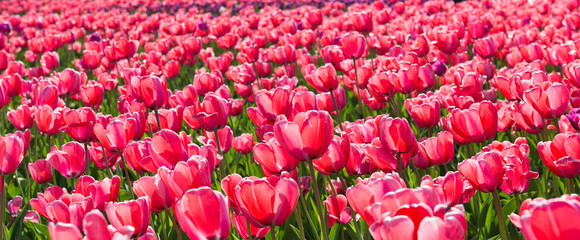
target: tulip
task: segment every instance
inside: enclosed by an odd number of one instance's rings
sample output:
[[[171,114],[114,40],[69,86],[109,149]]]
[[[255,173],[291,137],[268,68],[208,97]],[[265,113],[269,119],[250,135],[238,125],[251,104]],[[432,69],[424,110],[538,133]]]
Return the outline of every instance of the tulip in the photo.
[[[106,127],[99,123],[95,123],[93,129],[95,136],[103,146],[108,150],[112,152],[122,152],[125,148],[127,143],[134,138],[136,129],[137,121],[133,118],[129,118],[124,121],[115,120],[109,123]]]
[[[333,122],[328,112],[312,110],[304,113],[298,113],[294,118],[294,122],[290,122],[286,120],[278,121],[274,126],[274,131],[276,139],[292,156],[301,161],[316,159],[323,155],[327,149],[333,137]]]
[[[111,202],[116,202],[119,195],[120,185],[120,180],[121,181],[119,176],[114,176],[112,179],[106,178],[100,181],[96,181],[92,183],[87,186],[86,191],[88,191],[90,195],[93,199],[94,207],[101,211],[105,211],[105,205]]]
[[[58,133],[61,127],[64,123],[60,112],[55,112],[50,106],[46,105],[42,105],[35,110],[34,116],[36,125],[39,131],[46,134],[50,135],[54,135]]]
[[[379,127],[380,137],[381,142],[384,148],[388,151],[395,153],[405,153],[411,151],[415,151],[417,143],[413,132],[408,123],[406,119],[394,118],[385,118],[380,119]]]
[[[52,167],[49,162],[43,159],[40,159],[28,164],[28,169],[33,180],[39,184],[44,184],[49,182],[52,180],[53,174]]]
[[[306,81],[317,90],[320,92],[328,92],[332,91],[338,87],[338,80],[335,69],[332,65],[327,63],[326,65],[315,70],[311,73],[305,77]]]
[[[265,92],[256,94],[256,105],[261,114],[267,119],[272,122],[275,122],[277,116],[282,115],[289,117],[292,110],[290,106],[290,89],[286,88],[277,88],[271,92]]]
[[[34,108],[30,108],[29,106],[25,105],[19,105],[17,109],[8,111],[7,116],[8,120],[19,130],[23,130],[32,127],[34,118],[33,114],[34,112]]]
[[[146,176],[142,177],[137,181],[133,182],[133,188],[135,192],[138,197],[143,197],[148,196],[150,201],[151,210],[156,213],[162,212],[169,208],[174,204],[175,198],[171,194],[168,188],[158,175],[153,176],[155,177]]]
[[[176,163],[174,170],[171,170],[164,166],[158,169],[158,173],[165,186],[169,189],[172,194],[172,197],[182,198],[185,192],[189,190],[206,186],[211,186],[211,170],[210,163],[206,159],[199,156],[192,156],[188,161]]]
[[[355,30],[360,32],[367,33],[372,31],[373,27],[372,12],[360,12],[356,13],[353,13],[350,17],[352,21]]]
[[[425,95],[420,95],[416,98],[414,98],[405,100],[405,106],[407,110],[419,128],[424,128],[435,127],[439,123],[440,115],[440,107],[439,102],[435,99],[431,100]]]
[[[520,216],[513,212],[510,216],[510,220],[516,227],[520,229],[523,235],[527,239],[559,239],[574,238],[573,236],[580,231],[577,225],[571,223],[580,220],[580,199],[575,195],[564,195],[560,197],[548,200],[540,198],[525,200],[521,207]]]
[[[349,142],[346,136],[342,139],[334,138],[328,148],[326,152],[319,158],[313,160],[313,165],[316,170],[325,175],[330,175],[341,170],[345,167],[347,163],[346,158],[344,153],[350,150]]]
[[[257,238],[261,238],[265,237],[268,232],[270,231],[270,227],[269,226],[261,228],[255,226],[249,223],[247,219],[242,215],[237,214],[239,213],[234,212],[232,217],[233,223],[234,226],[240,236],[240,237],[245,238],[243,239],[249,238],[249,234],[251,234],[251,237]],[[248,226],[250,229],[250,231],[248,231]]]
[[[509,195],[514,193],[517,194],[527,191],[531,179],[534,179],[538,177],[538,173],[530,170],[529,159],[526,155],[523,159],[513,155],[509,155],[504,158],[507,164],[509,164],[508,168],[505,171],[503,182],[501,188],[505,193]]]
[[[155,134],[151,141],[151,143],[149,146],[149,152],[151,155],[153,161],[159,166],[165,166],[172,169],[178,163],[187,160],[188,156],[178,135],[174,132],[170,130],[164,129]]]
[[[544,82],[528,90],[523,93],[523,100],[529,104],[545,118],[555,118],[559,117],[565,113],[568,107],[569,100],[570,94],[568,88],[564,85],[557,83]]]
[[[328,221],[328,226],[331,227],[337,222],[341,224],[346,224],[352,220],[351,209],[347,205],[347,198],[343,195],[330,195],[324,202],[326,206]]]
[[[25,151],[25,144],[23,141],[23,139],[15,135],[7,135],[3,137],[0,135],[0,173],[2,180],[4,180],[4,176],[10,174],[15,171],[22,161],[24,157]],[[0,186],[3,190],[3,185]]]
[[[449,171],[443,176],[433,179],[428,175],[424,176],[421,183],[421,187],[425,186],[429,186],[438,191],[441,197],[442,203],[452,206],[459,204],[467,203],[475,193],[476,190],[471,185],[467,180],[463,178],[460,172],[453,172]]]
[[[99,53],[93,50],[85,50],[81,61],[81,65],[85,68],[92,70],[95,69],[101,65],[101,63],[102,55]]]
[[[443,119],[443,129],[452,133],[456,143],[463,144],[473,142],[481,142],[494,137],[497,131],[498,118],[496,105],[488,101],[482,101],[484,102],[472,104],[468,109],[463,110],[457,109],[453,109],[449,115]]]
[[[230,233],[231,223],[229,209],[229,205],[226,198],[222,194],[207,187],[201,187],[201,188],[189,190],[184,194],[182,199],[176,203],[174,209],[177,220],[181,228],[191,239],[227,239]]]
[[[102,85],[98,82],[92,81],[90,81],[86,84],[84,84],[80,86],[80,92],[79,90],[81,100],[85,105],[89,107],[98,106],[102,103],[104,95],[104,89]]]
[[[365,42],[365,37],[359,33],[354,32],[353,34],[352,32],[347,34],[341,39],[341,47],[344,54],[347,58],[360,58],[366,53],[367,49],[366,40]]]
[[[544,142],[540,142],[537,144],[538,152],[542,161],[552,173],[559,177],[572,178],[580,175],[580,155],[579,157],[577,151],[580,141],[580,134],[571,134],[561,133],[556,135],[552,141]]]
[[[293,211],[298,201],[299,188],[296,182],[292,179],[286,178],[272,177],[268,179],[247,178],[242,180],[235,189],[235,199],[242,213],[252,225],[260,227],[273,226],[279,226],[283,224]],[[255,195],[259,191],[260,195]]]
[[[131,88],[132,93],[134,97],[142,102],[150,109],[156,110],[162,107],[166,102],[168,97],[167,94],[167,87],[165,81],[155,76],[150,76],[136,77],[138,76],[131,78],[129,87]]]
[[[232,145],[237,152],[244,155],[249,153],[253,149],[254,145],[253,135],[248,133],[245,133],[237,137],[233,138]]]
[[[418,147],[419,153],[429,161],[433,165],[444,165],[453,160],[455,153],[453,142],[453,135],[446,131],[437,134],[437,136],[422,140],[418,143]]]
[[[86,142],[94,139],[93,125],[96,121],[96,114],[91,108],[85,107],[74,110],[70,109],[63,111],[63,118],[65,125],[66,123],[65,132],[68,134],[76,141],[82,142]]]
[[[125,226],[130,226],[134,228],[134,231],[131,236],[133,238],[141,236],[145,234],[150,221],[150,205],[148,199],[141,196],[139,199],[133,200],[117,203],[112,203],[107,205],[106,209],[106,213],[109,220],[112,226],[118,229]]]
[[[284,148],[275,138],[270,138],[267,142],[263,143],[259,143],[254,146],[253,151],[254,156],[254,160],[259,163],[262,168],[273,174],[280,174],[285,171],[290,172],[294,170],[298,165],[299,161],[289,153]]]
[[[47,156],[47,160],[60,174],[69,179],[76,178],[80,176],[85,172],[86,167],[86,156],[84,146],[77,142],[69,142],[63,145],[62,145],[60,150],[55,146],[53,146]]]
[[[226,100],[218,96],[209,94],[205,96],[204,100],[201,105],[201,111],[197,113],[188,112],[187,107],[184,112],[184,116],[185,120],[191,119],[196,120],[201,127],[207,131],[214,131],[222,128],[226,126],[228,117],[227,112],[226,106],[227,106]]]

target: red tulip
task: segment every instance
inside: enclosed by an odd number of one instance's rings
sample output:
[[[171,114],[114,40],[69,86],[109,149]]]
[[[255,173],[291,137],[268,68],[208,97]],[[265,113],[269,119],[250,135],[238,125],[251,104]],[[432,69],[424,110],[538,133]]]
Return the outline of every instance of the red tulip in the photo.
[[[449,115],[443,119],[443,125],[444,129],[452,133],[454,137],[455,142],[459,144],[463,144],[471,142],[481,142],[494,137],[497,131],[498,118],[496,105],[488,101],[482,101],[484,102],[472,104],[468,109],[463,110],[457,109],[453,109]]]
[[[85,150],[82,144],[75,142],[69,142],[61,146],[61,151],[54,145],[51,150],[47,156],[47,161],[58,171],[65,177],[69,179],[76,178],[80,176],[85,172],[86,167],[86,161]]]
[[[435,44],[439,49],[440,50],[446,54],[450,54],[453,53],[457,49],[459,45],[458,34],[456,31],[452,30],[445,30],[439,29],[435,30],[434,28],[435,34]]]
[[[168,98],[166,82],[158,77],[150,75],[151,76],[144,76],[140,77],[136,76],[131,79],[130,83],[130,87],[134,97],[139,100],[143,102],[149,109],[158,109],[162,107],[166,103]]]
[[[43,159],[40,159],[28,164],[28,170],[33,180],[39,184],[44,184],[49,182],[52,180],[53,174],[52,167],[49,162]]]
[[[277,140],[292,156],[301,161],[312,160],[318,158],[324,154],[333,138],[333,122],[328,112],[322,111],[316,111],[312,110],[304,113],[298,113],[294,118],[294,122],[290,122],[286,120],[279,121],[274,126],[274,132]]]
[[[125,149],[127,142],[134,139],[136,129],[137,121],[133,118],[127,118],[125,121],[115,120],[111,122],[105,127],[100,123],[95,123],[93,129],[94,133],[96,137],[103,146],[108,150],[112,152],[121,152]]]
[[[372,31],[373,27],[372,12],[357,12],[359,13],[354,13],[349,17],[352,21],[355,30],[360,32],[367,33]]]
[[[336,70],[334,68],[331,64],[328,63],[322,67],[318,68],[308,75],[306,75],[305,80],[313,87],[320,92],[327,92],[332,91],[338,87],[338,79],[336,74]]]
[[[127,145],[123,153],[129,167],[138,173],[142,173],[146,171],[157,172],[158,166],[153,162],[149,150],[150,141],[136,141],[128,144]]]
[[[92,109],[87,107],[83,107],[75,110],[69,109],[64,111],[63,115],[63,119],[66,125],[64,131],[69,135],[76,141],[83,142],[87,142],[94,139],[93,125],[96,121],[96,114]]]
[[[207,131],[214,131],[222,128],[226,126],[228,117],[226,108],[227,104],[224,98],[214,95],[206,95],[201,105],[201,111],[197,113],[188,113],[187,108],[184,114],[186,121],[189,119],[196,120],[201,127]]]
[[[276,177],[271,177],[267,179],[260,179],[254,177],[243,179],[235,189],[235,199],[241,211],[248,221],[255,226],[261,227],[270,226],[279,226],[283,224],[293,211],[297,203],[298,199],[299,189],[297,184],[293,179]]]
[[[519,217],[515,212],[510,215],[510,219],[513,224],[520,229],[523,235],[527,239],[573,239],[580,232],[580,228],[573,222],[580,220],[580,198],[575,195],[564,195],[560,197],[548,200],[540,198],[525,200],[522,204]]]
[[[186,192],[181,200],[176,203],[174,209],[177,220],[182,230],[193,240],[202,239],[227,239],[230,233],[231,223],[229,209],[229,205],[226,198],[222,194],[207,187],[202,187],[197,189],[193,189]]]
[[[435,99],[430,98],[422,94],[417,97],[405,100],[404,104],[407,110],[411,116],[418,127],[423,128],[435,127],[439,123],[440,115],[440,107],[439,102]]]
[[[5,175],[10,174],[15,171],[22,161],[24,157],[25,153],[25,144],[21,138],[15,135],[7,135],[3,137],[0,135],[0,175],[4,176]]]
[[[261,238],[265,237],[268,232],[269,232],[270,228],[269,226],[261,228],[255,226],[250,224],[248,224],[248,221],[243,215],[239,215],[238,213],[234,212],[232,217],[233,223],[234,226],[239,235],[244,239],[248,238],[248,225],[250,226],[251,232],[252,237],[257,238]]]
[[[364,36],[358,33],[351,33],[353,32],[346,34],[341,40],[341,47],[344,54],[347,58],[360,58],[366,53],[367,49],[367,47]]]
[[[463,178],[460,172],[453,172],[449,171],[443,176],[433,179],[428,175],[424,176],[421,183],[421,187],[428,186],[436,190],[440,194],[442,203],[452,206],[459,204],[467,203],[475,193],[476,190],[471,185],[467,180]]]
[[[253,150],[254,144],[253,135],[248,133],[244,133],[244,134],[234,138],[232,144],[235,150],[239,153],[244,155],[248,153]]]
[[[193,85],[196,90],[198,95],[204,95],[207,93],[216,91],[220,86],[222,86],[224,82],[222,78],[213,74],[209,73],[204,73],[202,74],[196,75],[193,80]]]
[[[84,84],[80,86],[80,97],[84,104],[89,107],[98,106],[102,103],[104,95],[104,89],[102,85],[98,82],[93,81],[89,81],[87,84]]]
[[[326,206],[328,221],[328,226],[331,227],[337,222],[341,224],[346,224],[352,219],[351,210],[347,205],[347,198],[343,195],[331,195],[323,202]]]
[[[381,142],[384,148],[388,151],[394,153],[406,153],[410,151],[416,151],[417,146],[417,142],[415,138],[414,134],[408,123],[406,119],[394,118],[396,119],[384,117],[380,119],[379,127],[380,137]]]
[[[138,197],[143,197],[148,196],[150,201],[151,210],[156,213],[162,212],[169,208],[174,204],[175,198],[171,194],[168,188],[158,175],[153,176],[155,177],[145,176],[141,177],[141,178],[133,183],[133,188],[135,192]]]
[[[487,58],[494,55],[496,50],[496,48],[492,39],[490,38],[482,38],[484,39],[479,39],[474,42],[473,47],[474,51],[480,56],[483,58]]]
[[[182,126],[183,120],[183,106],[179,106],[169,109],[159,109],[156,117],[156,113],[150,113],[148,116],[147,121],[151,128],[152,132],[157,132],[161,129],[167,129],[171,130],[175,132],[179,132]],[[159,118],[159,122],[162,126],[158,126],[157,117]]]
[[[568,89],[565,85],[558,83],[543,82],[541,84],[531,88],[523,93],[523,100],[529,104],[545,118],[555,118],[559,117],[564,114],[567,110],[569,102],[570,94]]]
[[[48,105],[52,107],[52,108],[56,108],[58,106],[59,100],[58,93],[58,89],[56,86],[52,85],[45,85],[41,87],[41,85],[40,85],[36,88],[39,89],[38,95],[35,95],[35,105],[40,106],[44,105]]]
[[[93,70],[100,66],[101,64],[102,55],[99,53],[93,50],[85,50],[83,54],[83,57],[81,61],[81,65],[85,68]]]
[[[149,148],[149,152],[151,155],[153,161],[159,166],[164,166],[172,168],[178,163],[182,161],[186,161],[188,157],[180,138],[176,133],[170,130],[164,129],[155,134],[151,141]]]
[[[313,165],[316,170],[322,174],[326,175],[330,175],[341,170],[346,166],[347,162],[348,155],[346,156],[344,155],[349,153],[350,147],[350,143],[344,134],[342,139],[335,137],[331,142],[326,152],[319,158],[313,160]]]
[[[211,173],[213,166],[206,159],[199,156],[193,156],[187,161],[178,162],[173,170],[170,170],[164,166],[158,169],[158,174],[163,182],[175,197],[180,198],[190,189],[199,188],[205,186],[211,186]]]
[[[267,119],[272,122],[276,121],[277,116],[282,115],[289,117],[293,107],[290,107],[290,90],[284,87],[280,87],[270,92],[257,93],[256,98],[256,104],[258,109],[263,116]]]
[[[455,155],[454,147],[453,142],[453,135],[450,133],[445,131],[437,134],[437,136],[422,140],[418,144],[418,149],[421,155],[429,161],[433,165],[443,165],[453,160]]]
[[[458,169],[465,178],[478,190],[485,193],[494,191],[500,188],[503,182],[504,172],[501,156],[496,152],[482,152],[471,158],[465,160],[458,165]]]
[[[17,109],[8,111],[7,116],[8,120],[19,130],[23,130],[32,127],[34,118],[33,114],[34,112],[34,108],[30,108],[29,106],[25,105],[19,105]]]
[[[112,203],[107,205],[106,209],[106,213],[109,220],[112,226],[118,229],[125,226],[131,226],[134,228],[134,232],[132,233],[132,237],[138,237],[143,235],[146,233],[150,220],[150,205],[147,198],[141,197],[136,200],[132,200],[118,203]]]
[[[580,134],[573,134],[561,133],[556,135],[552,141],[544,142],[540,142],[537,144],[538,152],[542,161],[552,173],[560,177],[572,178],[580,175],[580,156],[577,150],[580,145]]]
[[[262,168],[273,174],[280,174],[285,171],[286,172],[290,172],[294,170],[298,165],[299,161],[284,149],[284,148],[274,137],[263,143],[259,143],[254,146],[253,151],[254,156],[254,160],[259,163]]]
[[[111,240],[119,238],[124,238],[129,239],[133,233],[135,229],[131,226],[123,226],[123,227],[111,230],[104,216],[100,211],[96,210],[92,210],[86,214],[83,219],[83,231],[85,234],[84,240]],[[71,237],[75,235],[69,235],[66,237]],[[78,239],[80,240],[80,236]]]
[[[139,47],[139,42],[136,40],[129,40],[125,38],[121,38],[114,44],[117,55],[120,59],[127,58],[131,58],[136,52]]]

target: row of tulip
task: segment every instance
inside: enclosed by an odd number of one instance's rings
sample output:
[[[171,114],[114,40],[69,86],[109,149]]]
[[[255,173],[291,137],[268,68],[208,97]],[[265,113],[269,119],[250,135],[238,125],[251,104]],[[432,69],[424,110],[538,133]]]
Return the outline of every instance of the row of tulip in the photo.
[[[580,2],[572,0],[449,2],[439,0],[394,2],[370,1],[240,1],[57,1],[50,3],[12,0],[0,3],[0,107],[0,166],[0,205],[7,208],[0,216],[0,239],[249,239],[490,239],[498,236],[502,239],[574,239],[580,229],[580,199],[576,194],[580,171],[580,59]]]

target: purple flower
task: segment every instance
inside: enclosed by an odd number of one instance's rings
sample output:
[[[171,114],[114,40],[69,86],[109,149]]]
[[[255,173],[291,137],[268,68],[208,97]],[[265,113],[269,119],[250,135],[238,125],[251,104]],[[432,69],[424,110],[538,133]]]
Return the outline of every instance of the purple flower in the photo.
[[[571,110],[570,111],[567,115],[565,115],[566,117],[569,121],[572,127],[578,131],[579,131],[580,113],[580,108],[575,108]]]
[[[0,25],[0,33],[2,34],[6,34],[10,33],[11,29],[11,27],[9,23],[3,23],[1,24]]]
[[[96,33],[92,33],[89,37],[89,41],[94,42],[100,42],[102,39],[103,38],[99,35],[101,34],[99,34],[95,32]]]
[[[447,68],[444,62],[440,60],[437,61],[432,65],[434,73],[438,76],[441,76],[445,74],[447,70]]]

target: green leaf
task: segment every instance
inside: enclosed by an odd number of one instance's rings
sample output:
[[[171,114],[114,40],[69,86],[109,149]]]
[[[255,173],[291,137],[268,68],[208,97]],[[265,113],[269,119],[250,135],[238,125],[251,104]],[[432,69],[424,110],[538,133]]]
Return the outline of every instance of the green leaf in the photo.
[[[288,234],[287,234],[285,239],[300,239],[300,234],[298,229],[292,225],[289,224],[288,227],[289,227],[291,231],[288,231]]]
[[[23,227],[24,225],[23,220],[28,211],[29,205],[27,204],[22,210],[21,212],[16,218],[12,224],[11,228],[8,233],[10,237],[11,240],[18,240],[21,238],[22,234]]]

